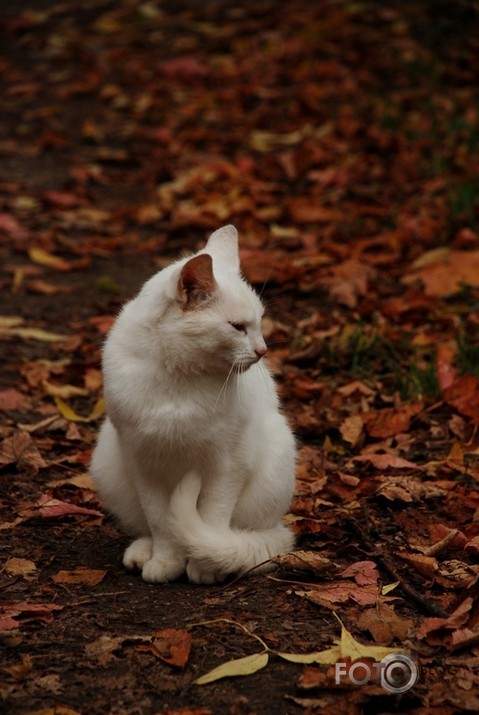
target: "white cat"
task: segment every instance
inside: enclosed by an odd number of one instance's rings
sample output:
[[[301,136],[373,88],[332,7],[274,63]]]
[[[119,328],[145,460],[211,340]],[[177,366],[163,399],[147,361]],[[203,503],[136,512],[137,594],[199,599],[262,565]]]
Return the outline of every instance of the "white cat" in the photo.
[[[145,582],[164,582],[177,579],[185,570],[191,582],[210,583],[223,580],[229,573],[240,573],[293,547],[293,535],[280,521],[288,507],[294,488],[295,445],[293,435],[279,409],[274,381],[261,360],[267,350],[260,328],[263,309],[260,299],[240,275],[237,230],[231,225],[214,232],[204,249],[163,269],[146,283],[137,297],[124,306],[105,343],[104,354],[105,397],[108,417],[102,426],[92,460],[92,475],[105,502],[127,531],[137,537],[125,551],[123,562],[127,568],[140,567]]]

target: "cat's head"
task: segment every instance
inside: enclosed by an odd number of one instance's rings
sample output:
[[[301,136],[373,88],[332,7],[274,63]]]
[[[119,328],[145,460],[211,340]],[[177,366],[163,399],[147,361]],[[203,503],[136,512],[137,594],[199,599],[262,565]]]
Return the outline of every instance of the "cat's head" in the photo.
[[[174,360],[175,369],[193,373],[214,373],[243,372],[261,359],[267,350],[261,331],[263,307],[259,297],[241,275],[240,270],[237,230],[232,226],[226,226],[213,233],[204,248],[191,258],[184,259],[171,267],[168,283],[169,304],[158,324],[163,356],[167,352],[169,360]]]

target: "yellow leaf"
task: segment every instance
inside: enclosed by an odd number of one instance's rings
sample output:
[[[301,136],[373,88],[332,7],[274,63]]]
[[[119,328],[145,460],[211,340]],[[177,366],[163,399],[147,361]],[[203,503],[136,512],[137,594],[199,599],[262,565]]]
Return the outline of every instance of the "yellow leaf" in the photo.
[[[84,396],[88,394],[88,392],[85,388],[81,388],[71,385],[56,385],[51,383],[46,380],[42,380],[42,386],[46,393],[51,396],[58,397],[62,399],[67,399],[75,395]]]
[[[447,247],[440,247],[427,251],[421,255],[412,263],[411,268],[414,270],[418,270],[426,267],[438,262],[442,262],[446,260],[449,256],[451,252],[451,249]]]
[[[55,342],[67,340],[67,336],[50,332],[40,329],[24,327],[12,327],[2,328],[0,325],[0,334],[3,334],[15,337],[19,337],[25,339],[31,339],[46,342]]]
[[[105,410],[105,402],[103,397],[100,397],[95,404],[90,415],[88,419],[90,421],[94,421],[100,418],[104,414]]]
[[[5,565],[5,569],[9,574],[22,576],[22,577],[27,579],[31,578],[33,573],[37,572],[36,566],[34,562],[28,559],[12,557],[6,561]]]
[[[226,662],[202,676],[193,682],[198,685],[204,685],[226,677],[243,676],[252,674],[263,668],[267,665],[270,655],[266,652],[260,652],[238,659]]]
[[[55,397],[55,401],[57,408],[63,417],[68,420],[74,422],[80,422],[85,423],[93,421],[101,417],[104,412],[104,399],[100,398],[95,404],[89,416],[85,417],[78,414],[63,400],[59,397]]]
[[[55,403],[60,413],[68,420],[75,422],[87,422],[88,418],[79,415],[65,402],[59,397],[55,397]]]
[[[23,317],[15,316],[0,316],[0,330],[5,330],[17,326],[21,325],[24,321]]]
[[[341,649],[337,645],[323,651],[301,654],[279,652],[275,653],[282,658],[290,662],[304,664],[316,663],[317,664],[335,664],[341,657]]]
[[[390,592],[397,588],[398,585],[399,587],[400,581],[398,581],[393,583],[385,585],[382,587],[381,592],[382,595],[386,595]]]
[[[61,258],[50,253],[38,247],[32,247],[28,252],[30,260],[35,263],[60,270],[69,270],[70,267],[68,263]]]

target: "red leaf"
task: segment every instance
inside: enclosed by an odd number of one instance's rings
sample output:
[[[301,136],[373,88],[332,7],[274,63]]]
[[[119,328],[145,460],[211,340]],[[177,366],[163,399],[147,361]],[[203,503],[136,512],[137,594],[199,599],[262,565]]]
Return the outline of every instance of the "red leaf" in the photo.
[[[195,57],[187,56],[183,56],[162,62],[159,66],[160,73],[171,79],[176,79],[189,81],[205,77],[209,74],[208,67]]]
[[[0,410],[30,409],[31,405],[31,399],[14,388],[11,388],[0,391]]]
[[[372,561],[360,561],[352,564],[343,571],[340,575],[344,577],[353,577],[358,584],[361,585],[376,584],[379,577],[379,573],[376,564]]]
[[[29,517],[54,518],[58,518],[75,515],[86,515],[90,516],[103,517],[102,512],[62,501],[51,497],[47,494],[43,494],[33,506],[21,511],[23,516]]]
[[[11,630],[19,627],[22,621],[40,620],[46,622],[51,621],[53,617],[52,612],[56,610],[62,610],[63,607],[56,604],[31,604],[23,602],[19,603],[6,603],[0,606],[0,631],[5,630]]]

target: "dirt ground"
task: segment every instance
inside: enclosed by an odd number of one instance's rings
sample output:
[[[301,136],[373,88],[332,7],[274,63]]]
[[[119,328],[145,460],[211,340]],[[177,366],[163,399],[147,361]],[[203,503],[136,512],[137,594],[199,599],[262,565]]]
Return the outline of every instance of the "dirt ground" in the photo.
[[[0,366],[1,645],[0,710],[10,715],[183,714],[405,713],[449,715],[479,710],[479,612],[477,599],[479,519],[478,256],[478,111],[474,3],[420,3],[276,2],[96,0],[25,0],[0,7],[2,95],[0,130]],[[199,247],[212,229],[233,221],[241,231],[244,273],[263,292],[269,318],[265,328],[284,407],[299,439],[298,488],[290,516],[306,563],[286,562],[270,575],[251,575],[217,586],[199,587],[184,580],[159,586],[147,584],[120,565],[127,539],[99,502],[88,476],[89,459],[101,415],[101,344],[117,311],[153,272],[183,250]],[[333,664],[292,663],[272,653],[266,666],[254,673],[198,686],[194,681],[212,668],[261,650],[256,635],[273,651],[302,654],[327,650],[340,635],[350,634],[363,645],[402,649],[421,666],[417,684],[405,693],[392,693],[375,684],[334,683]],[[446,256],[451,262],[436,276],[431,270]]]

